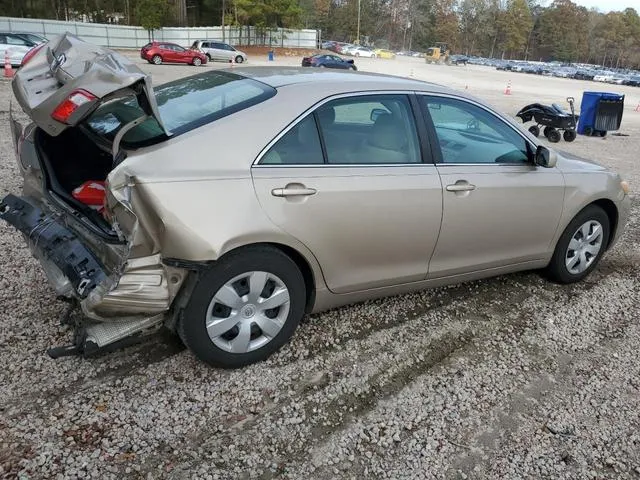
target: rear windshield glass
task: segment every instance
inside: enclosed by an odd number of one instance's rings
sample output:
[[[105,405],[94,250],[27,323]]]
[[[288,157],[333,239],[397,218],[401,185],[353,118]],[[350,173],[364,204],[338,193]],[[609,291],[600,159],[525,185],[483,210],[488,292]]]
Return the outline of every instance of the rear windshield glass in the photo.
[[[259,103],[275,95],[275,89],[263,83],[227,71],[211,71],[164,84],[154,88],[156,100],[162,121],[166,129],[174,136],[188,131]],[[123,126],[144,114],[134,97],[107,102],[98,108],[85,122],[89,130],[112,141]],[[162,129],[153,117],[126,132],[122,140],[123,147],[133,148],[153,144],[167,138]]]

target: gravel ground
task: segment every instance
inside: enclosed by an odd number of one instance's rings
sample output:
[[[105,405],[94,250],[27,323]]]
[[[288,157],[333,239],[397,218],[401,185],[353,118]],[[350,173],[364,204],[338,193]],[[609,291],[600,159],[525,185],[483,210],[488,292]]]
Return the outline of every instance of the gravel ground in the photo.
[[[640,478],[640,324],[640,253],[639,200],[636,193],[628,232],[585,283],[564,287],[548,283],[536,273],[518,274],[357,305],[310,317],[300,327],[291,344],[266,362],[237,371],[212,370],[197,362],[172,335],[161,335],[146,343],[94,359],[64,358],[53,362],[44,353],[48,347],[69,342],[69,331],[58,323],[67,306],[56,299],[20,236],[4,222],[0,223],[0,366],[0,477],[45,478],[328,478]],[[533,100],[562,102],[565,96],[596,87],[584,82],[512,74],[474,67],[436,67],[407,59],[385,62],[358,60],[361,70],[390,71],[469,89],[510,114]],[[637,153],[640,148],[640,115],[632,111],[640,90],[629,90],[623,130],[629,137],[581,138],[561,148],[597,159],[622,173],[636,190],[640,184]],[[18,191],[21,184],[10,143],[8,121],[9,83],[0,81],[0,195]],[[194,71],[192,67],[142,67],[153,71],[156,84]],[[513,96],[501,95],[507,80],[512,79]]]

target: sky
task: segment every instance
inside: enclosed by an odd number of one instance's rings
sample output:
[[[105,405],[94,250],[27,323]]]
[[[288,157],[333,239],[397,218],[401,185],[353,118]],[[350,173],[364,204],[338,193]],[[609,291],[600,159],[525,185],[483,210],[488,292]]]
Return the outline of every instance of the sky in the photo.
[[[590,8],[594,7],[598,8],[601,12],[616,11],[621,11],[628,7],[635,8],[640,11],[640,0],[572,0],[577,4]]]

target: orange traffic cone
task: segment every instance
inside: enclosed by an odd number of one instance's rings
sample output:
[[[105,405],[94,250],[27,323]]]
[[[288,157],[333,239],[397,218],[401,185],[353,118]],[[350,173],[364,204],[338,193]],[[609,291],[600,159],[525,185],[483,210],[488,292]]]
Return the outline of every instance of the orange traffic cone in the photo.
[[[511,81],[509,80],[508,84],[505,90],[504,95],[511,95]]]
[[[5,51],[4,68],[4,77],[9,78],[13,77],[14,73],[11,63],[9,55],[9,50]]]

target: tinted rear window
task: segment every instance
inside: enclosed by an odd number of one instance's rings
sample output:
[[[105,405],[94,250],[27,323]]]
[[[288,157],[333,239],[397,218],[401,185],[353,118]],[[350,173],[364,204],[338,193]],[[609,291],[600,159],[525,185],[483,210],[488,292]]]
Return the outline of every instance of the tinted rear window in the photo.
[[[211,71],[161,85],[155,88],[155,95],[161,118],[167,130],[175,136],[262,102],[276,94],[274,88],[260,82],[227,71]],[[118,100],[101,105],[85,122],[89,129],[100,136],[113,140],[118,131],[126,124],[141,116],[143,112],[134,97]],[[123,147],[134,148],[163,141],[166,137],[157,121],[153,118],[147,120],[126,133],[122,141]]]

